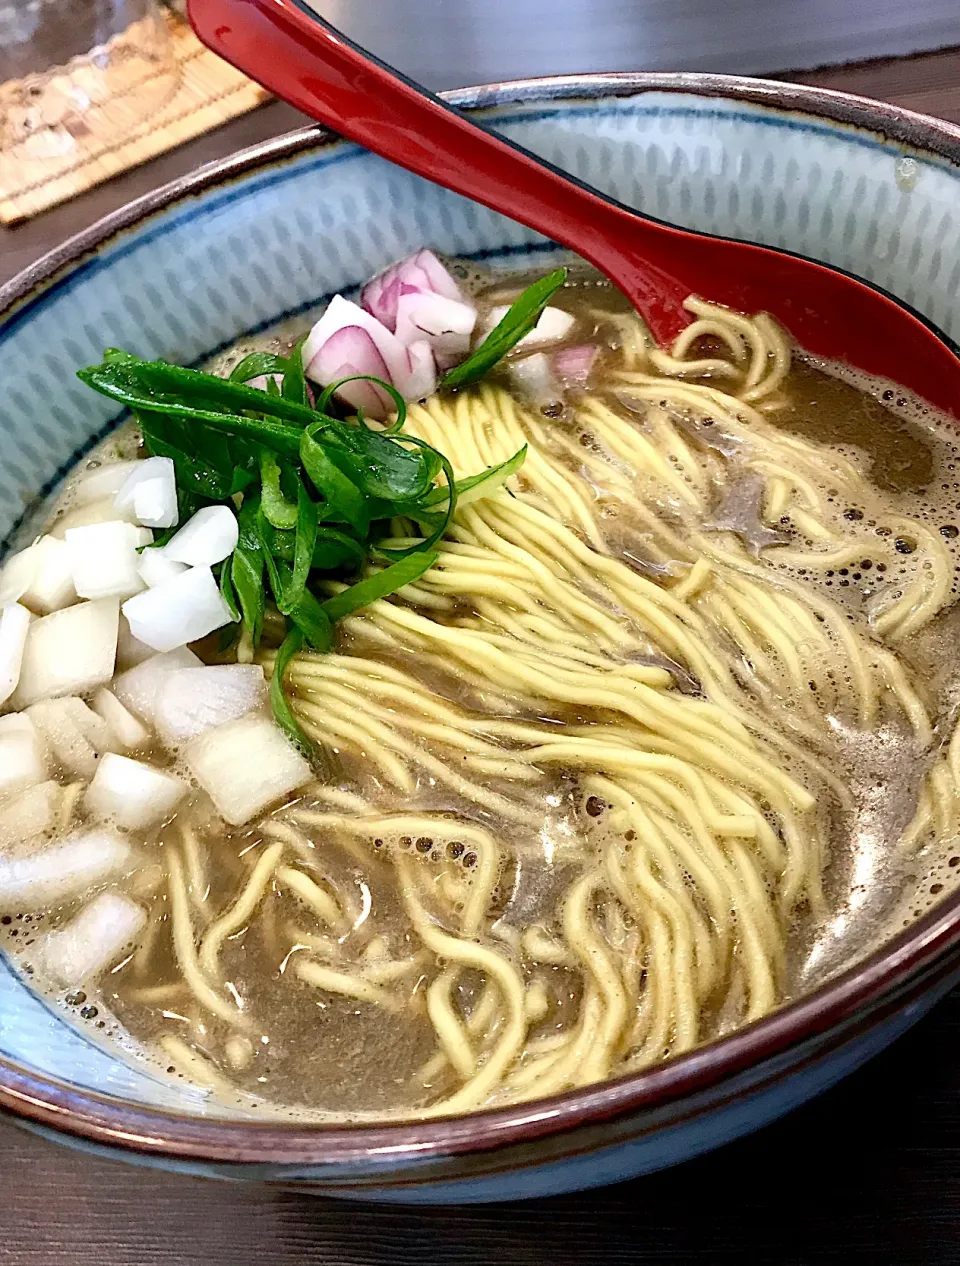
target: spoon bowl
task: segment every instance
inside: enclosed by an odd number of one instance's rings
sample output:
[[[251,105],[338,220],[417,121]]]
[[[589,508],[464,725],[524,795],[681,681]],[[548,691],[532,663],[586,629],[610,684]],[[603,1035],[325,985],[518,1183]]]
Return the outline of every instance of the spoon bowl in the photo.
[[[960,348],[929,321],[879,288],[838,269],[783,251],[680,229],[640,213],[600,193],[473,120],[370,55],[295,0],[189,0],[189,15],[197,35],[208,47],[303,112],[394,163],[535,229],[592,263],[623,292],[643,317],[659,345],[668,345],[692,319],[683,302],[693,294],[747,312],[767,311],[779,320],[807,351],[893,381],[948,414],[960,418]]]

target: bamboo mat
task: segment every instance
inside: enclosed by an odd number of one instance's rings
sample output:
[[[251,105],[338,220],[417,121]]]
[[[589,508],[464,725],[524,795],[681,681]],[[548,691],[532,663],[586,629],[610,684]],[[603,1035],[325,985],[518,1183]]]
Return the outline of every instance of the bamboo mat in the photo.
[[[269,100],[268,92],[202,46],[186,22],[172,14],[168,17],[178,75],[166,77],[154,113],[144,118],[141,109],[132,113],[124,103],[122,89],[117,95],[82,112],[82,128],[72,129],[68,151],[62,155],[35,157],[25,152],[23,144],[0,150],[0,224],[17,223],[76,196],[118,174],[217,127]],[[152,91],[149,85],[131,89],[128,99],[133,100],[137,92]],[[5,91],[16,90],[17,85],[0,85],[0,102]]]

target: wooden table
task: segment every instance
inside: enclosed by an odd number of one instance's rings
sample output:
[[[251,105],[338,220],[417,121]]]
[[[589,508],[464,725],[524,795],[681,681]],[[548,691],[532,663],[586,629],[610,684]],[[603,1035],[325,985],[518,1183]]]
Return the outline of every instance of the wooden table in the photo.
[[[960,1263],[960,989],[897,1045],[820,1099],[753,1136],[677,1169],[595,1193],[506,1206],[420,1211],[341,1204],[243,1186],[210,1183],[89,1159],[0,1124],[0,1266],[297,1266],[372,1266],[399,1262],[427,1266],[549,1266],[651,1263],[809,1266],[813,1263]],[[0,232],[0,281],[106,211],[198,165],[303,122],[285,105],[273,104],[15,230]],[[960,122],[960,50],[915,58],[786,77],[879,97]]]

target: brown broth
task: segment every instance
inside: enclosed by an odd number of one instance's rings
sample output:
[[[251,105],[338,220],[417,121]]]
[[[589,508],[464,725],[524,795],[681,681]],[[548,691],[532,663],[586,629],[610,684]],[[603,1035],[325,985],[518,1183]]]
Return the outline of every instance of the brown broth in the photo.
[[[202,1015],[186,990],[177,991],[167,896],[134,879],[133,886],[159,927],[157,948],[145,974],[135,956],[109,974],[99,990],[65,1005],[90,1023],[120,1025],[141,1045],[173,1027],[234,1081],[242,1105],[262,1101],[299,1113],[362,1117],[416,1110],[453,1088],[447,1073],[426,1084],[415,1076],[436,1048],[422,1001],[427,972],[414,973],[413,1004],[403,1015],[388,1015],[367,1004],[326,994],[295,979],[289,968],[296,940],[287,930],[304,923],[303,908],[287,893],[270,892],[257,922],[230,939],[222,956],[225,978],[253,1012],[249,1059],[241,1069],[224,1062],[224,1026]],[[851,811],[830,808],[834,844],[827,884],[828,917],[800,920],[791,932],[787,997],[806,992],[865,953],[959,885],[958,841],[943,841],[911,860],[897,856],[896,841],[914,809],[919,781],[931,762],[898,724],[884,724],[872,735],[837,725],[834,759],[853,796]],[[940,532],[956,558],[960,502],[957,443],[949,425],[883,382],[845,381],[841,370],[797,358],[768,417],[787,433],[822,443],[866,470],[884,507],[922,518]],[[564,859],[587,847],[593,825],[581,817],[572,787],[546,774],[530,794],[543,802],[545,827],[536,840],[505,826],[517,855],[500,879],[495,916],[507,933],[517,932],[550,908],[568,877]],[[823,481],[836,529],[863,541],[862,563],[815,576],[801,569],[795,577],[842,604],[852,622],[865,627],[867,607],[882,586],[910,579],[911,552],[878,569],[876,506],[850,506],[830,496],[829,469]],[[371,852],[363,863],[330,832],[316,831],[310,841],[335,867],[345,892],[367,893],[369,924],[389,943],[391,955],[401,957],[414,951],[391,871]],[[950,608],[902,649],[903,658],[923,683],[943,736],[960,700],[960,675],[956,670],[960,617]],[[211,888],[204,904],[218,913],[230,902],[263,841],[253,829],[216,834],[204,845]],[[575,1014],[580,992],[572,973],[558,966],[546,974],[547,1008],[536,1035],[565,1030]],[[564,291],[556,302],[572,312],[625,311],[623,299],[612,287],[595,283]],[[476,811],[448,792],[440,798],[422,773],[408,807],[450,810],[470,821]],[[24,915],[0,928],[6,948],[28,966],[38,920]],[[451,673],[423,674],[436,694],[466,707],[479,707],[477,696]],[[297,328],[243,345],[218,362],[224,369],[254,347],[287,347]],[[171,827],[141,842],[142,855],[160,857],[175,835]],[[514,277],[484,287],[484,298],[502,303],[521,283]],[[375,801],[385,795],[368,769],[349,770]],[[736,1025],[737,1016],[717,1011],[709,1020],[713,1035]],[[171,985],[168,1002],[143,1004],[140,992]],[[657,575],[657,566],[632,555],[625,527],[620,555]],[[480,983],[468,980],[459,990],[466,1011]],[[585,719],[572,710],[549,717],[558,724]],[[199,795],[189,812],[202,816],[206,809]],[[56,922],[67,912],[55,912],[43,923]],[[583,321],[595,333],[596,318]]]

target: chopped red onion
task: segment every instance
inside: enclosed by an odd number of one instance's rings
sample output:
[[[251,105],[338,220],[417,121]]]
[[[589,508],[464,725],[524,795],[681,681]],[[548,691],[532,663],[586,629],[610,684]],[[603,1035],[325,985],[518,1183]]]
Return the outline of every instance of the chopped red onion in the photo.
[[[456,281],[434,253],[427,249],[423,249],[391,265],[373,278],[361,291],[361,305],[392,332],[396,331],[398,302],[404,294],[433,294],[456,302],[465,303],[465,298]]]
[[[398,276],[390,269],[372,279],[361,291],[361,301],[363,308],[379,320],[391,332],[395,331],[397,305],[401,292],[401,283]]]
[[[426,341],[431,348],[438,367],[443,370],[457,364],[469,354],[471,337],[477,318],[476,309],[471,305],[438,294],[405,290],[398,300],[396,308],[396,335],[408,348],[418,341]]]
[[[420,341],[428,342],[439,367],[444,370],[460,362],[469,352],[470,340],[477,318],[476,306],[465,298],[455,280],[432,251],[422,250],[394,264],[372,279],[363,289],[361,299],[364,308],[409,347]]]
[[[417,400],[432,394],[437,384],[436,364],[429,343],[421,338],[407,347],[382,323],[362,308],[338,295],[334,297],[319,321],[315,324],[303,347],[303,362],[307,376],[324,386],[354,374],[369,374],[393,385],[406,400]],[[393,401],[374,383],[351,382],[338,389],[337,396],[355,407],[362,407],[371,417],[383,418],[393,410]]]
[[[559,348],[553,355],[553,370],[564,387],[585,389],[599,350],[598,345],[586,344]]]
[[[550,357],[545,353],[539,352],[525,357],[507,362],[507,371],[513,386],[528,402],[539,408],[550,407],[563,404],[564,398],[563,391],[554,374]]]
[[[325,385],[353,375],[369,374],[388,382],[392,381],[389,370],[375,343],[367,331],[357,326],[344,326],[331,335],[318,351],[305,371]],[[381,418],[388,414],[392,406],[390,395],[372,382],[359,380],[345,383],[336,393],[337,397],[354,408],[361,408],[372,417]]]
[[[411,401],[425,399],[436,391],[438,383],[436,359],[428,342],[424,340],[412,343],[406,349],[409,362],[409,376],[405,386],[397,385],[405,400]]]

